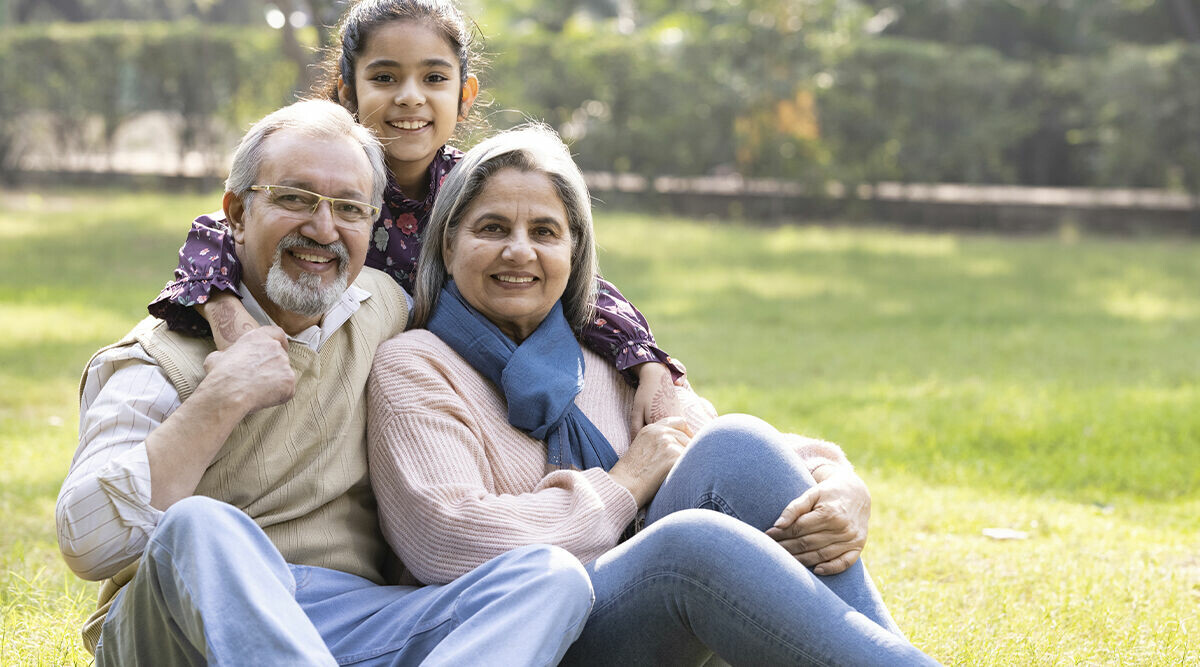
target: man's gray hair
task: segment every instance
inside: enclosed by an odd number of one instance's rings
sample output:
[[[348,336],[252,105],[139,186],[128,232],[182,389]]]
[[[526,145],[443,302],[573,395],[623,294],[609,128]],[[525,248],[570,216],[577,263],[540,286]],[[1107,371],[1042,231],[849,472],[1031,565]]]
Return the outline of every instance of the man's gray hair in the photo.
[[[448,277],[442,253],[450,244],[460,225],[464,214],[494,174],[508,168],[547,175],[565,208],[572,241],[571,270],[562,300],[566,319],[577,334],[594,318],[597,266],[590,195],[581,172],[571,157],[569,150],[556,133],[546,125],[533,123],[521,126],[495,135],[470,150],[450,173],[439,190],[428,225],[423,235],[414,288],[414,307],[409,328],[421,328],[427,324]]]
[[[235,151],[229,176],[225,184],[225,190],[245,199],[258,177],[264,156],[264,144],[270,135],[282,129],[296,129],[314,138],[352,137],[363,149],[372,167],[372,190],[370,203],[378,207],[382,204],[387,175],[384,150],[372,132],[356,122],[350,112],[338,104],[326,100],[313,99],[296,102],[271,113],[253,125],[240,141]]]

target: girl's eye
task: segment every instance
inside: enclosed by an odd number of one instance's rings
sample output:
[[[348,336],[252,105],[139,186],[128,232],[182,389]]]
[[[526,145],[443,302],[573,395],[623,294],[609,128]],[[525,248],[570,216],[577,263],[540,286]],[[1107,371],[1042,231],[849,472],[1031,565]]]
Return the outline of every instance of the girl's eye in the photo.
[[[396,81],[392,75],[385,73],[374,74],[370,79],[371,81],[385,83],[390,83]]]
[[[433,73],[427,76],[427,81],[433,83],[439,83],[449,81],[449,77],[439,73]]]

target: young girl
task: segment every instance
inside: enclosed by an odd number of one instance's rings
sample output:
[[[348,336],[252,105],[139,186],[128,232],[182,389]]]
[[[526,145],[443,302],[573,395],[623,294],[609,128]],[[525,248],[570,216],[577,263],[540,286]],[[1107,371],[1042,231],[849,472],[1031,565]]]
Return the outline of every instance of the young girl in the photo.
[[[355,113],[360,123],[375,131],[385,147],[390,175],[381,214],[375,224],[365,265],[387,272],[411,294],[421,242],[440,184],[463,154],[447,144],[458,123],[466,119],[480,89],[471,67],[477,49],[463,14],[448,0],[360,0],[347,11],[340,28],[340,49],[331,50],[318,91]],[[258,326],[235,295],[241,271],[221,212],[197,217],[181,250],[175,278],[149,307],[150,313],[166,320],[171,328],[196,335],[212,334],[219,349],[225,348],[244,332]],[[645,424],[678,411],[678,406],[662,405],[661,397],[674,395],[674,391],[659,391],[682,377],[684,368],[656,346],[646,320],[609,282],[597,280],[597,317],[581,332],[583,342],[623,371],[627,380],[639,387],[631,420],[634,433]]]

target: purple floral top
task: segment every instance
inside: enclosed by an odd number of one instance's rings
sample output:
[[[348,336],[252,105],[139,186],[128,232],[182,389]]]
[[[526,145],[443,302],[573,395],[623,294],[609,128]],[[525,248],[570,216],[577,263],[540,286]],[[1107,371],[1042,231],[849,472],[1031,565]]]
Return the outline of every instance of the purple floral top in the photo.
[[[214,290],[236,293],[242,270],[234,251],[234,243],[221,210],[196,218],[180,251],[180,262],[174,273],[174,280],[168,283],[148,308],[150,314],[165,320],[171,329],[195,336],[210,335],[209,325],[193,307],[205,303]],[[408,199],[389,178],[381,214],[375,223],[365,265],[388,273],[411,294],[421,245],[421,233],[427,225],[436,195],[443,180],[463,155],[460,151],[446,145],[435,157],[430,167],[430,186],[426,198],[420,202]],[[597,278],[597,315],[593,323],[583,331],[582,342],[623,371],[630,384],[637,384],[630,367],[649,361],[664,363],[676,379],[684,374],[683,366],[658,348],[645,318],[611,283]]]

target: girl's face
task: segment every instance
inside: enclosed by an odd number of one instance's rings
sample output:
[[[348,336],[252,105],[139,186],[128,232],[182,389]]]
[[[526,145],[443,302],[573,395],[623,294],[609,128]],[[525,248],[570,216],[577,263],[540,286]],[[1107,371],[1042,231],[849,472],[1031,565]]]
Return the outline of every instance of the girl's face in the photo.
[[[377,28],[368,38],[355,66],[358,122],[375,131],[386,149],[388,166],[396,175],[426,169],[436,153],[451,137],[458,121],[464,119],[478,93],[478,82],[473,75],[460,87],[461,73],[457,54],[439,32],[423,23],[411,21],[394,21]],[[352,95],[348,86],[339,80],[339,94],[344,101]]]

